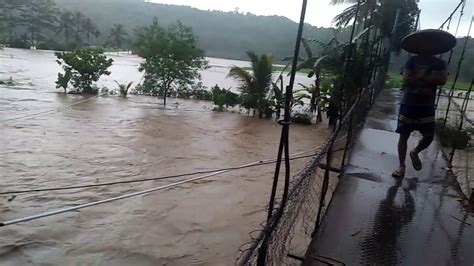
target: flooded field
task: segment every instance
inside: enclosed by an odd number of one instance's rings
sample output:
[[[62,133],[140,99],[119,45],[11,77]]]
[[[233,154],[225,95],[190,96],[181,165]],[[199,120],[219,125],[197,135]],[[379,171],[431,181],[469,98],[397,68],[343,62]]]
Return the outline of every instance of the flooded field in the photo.
[[[2,180],[1,192],[16,190],[91,184],[123,180],[131,180],[236,166],[275,157],[281,129],[275,121],[258,119],[238,114],[213,112],[211,103],[186,100],[170,99],[168,107],[164,108],[160,99],[144,96],[132,96],[125,98],[114,96],[99,96],[75,105],[86,98],[79,95],[66,95],[59,93],[54,84],[59,69],[52,52],[5,49],[0,52],[0,80],[12,79],[13,85],[0,84],[0,176]],[[173,265],[228,265],[233,263],[239,246],[249,240],[248,233],[256,228],[263,221],[272,179],[273,164],[228,173],[144,196],[135,197],[74,212],[1,228],[0,263],[9,265],[40,264]],[[63,191],[20,194],[15,197],[0,195],[0,221],[8,220],[160,186],[182,180],[187,178],[176,178],[171,180]],[[103,78],[98,85],[115,88],[115,80],[123,83],[140,81],[141,75],[137,70],[140,59],[130,55],[110,55],[115,60],[111,76]],[[293,125],[291,131],[291,152],[310,149],[321,144],[329,132],[323,127]],[[220,59],[210,59],[212,68],[202,73],[205,86],[236,87],[234,81],[226,78],[229,66],[247,63]],[[296,173],[304,164],[305,160],[292,163],[292,172]],[[305,77],[299,76],[298,82],[309,82]],[[43,112],[42,114],[15,119]]]

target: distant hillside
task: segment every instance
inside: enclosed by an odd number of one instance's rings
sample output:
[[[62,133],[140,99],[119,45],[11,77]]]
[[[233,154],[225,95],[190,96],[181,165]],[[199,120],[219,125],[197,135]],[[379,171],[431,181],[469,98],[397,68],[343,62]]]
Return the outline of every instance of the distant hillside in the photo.
[[[103,43],[107,37],[112,25],[118,23],[124,24],[127,30],[131,35],[136,27],[150,24],[153,17],[157,17],[162,24],[166,25],[180,20],[184,24],[192,26],[199,39],[200,47],[205,50],[208,56],[215,57],[238,59],[246,59],[246,51],[251,50],[257,53],[263,53],[270,52],[277,59],[290,55],[294,48],[294,43],[298,24],[284,17],[274,16],[258,16],[251,14],[243,14],[231,12],[205,11],[189,7],[150,3],[140,0],[55,0],[60,8],[75,11],[80,11],[94,20],[102,33],[96,42]],[[333,37],[333,30],[306,25],[305,30],[305,36],[319,39],[324,41]]]

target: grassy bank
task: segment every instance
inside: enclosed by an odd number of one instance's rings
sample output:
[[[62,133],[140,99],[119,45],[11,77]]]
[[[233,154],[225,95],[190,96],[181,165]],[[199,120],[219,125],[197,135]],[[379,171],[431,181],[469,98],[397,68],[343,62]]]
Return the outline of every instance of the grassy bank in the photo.
[[[280,72],[284,70],[284,66],[273,66],[273,72]],[[303,69],[297,72],[300,73],[308,74],[312,71],[308,69]],[[288,67],[285,71],[285,72],[289,72],[291,71],[291,67]]]
[[[273,72],[275,72],[279,73],[283,71],[284,70],[284,66],[273,66],[272,69]],[[308,69],[303,69],[299,71],[297,73],[308,74],[312,71]],[[291,71],[291,67],[289,67],[283,72],[288,73]],[[252,70],[252,68],[250,67],[245,67],[246,70]]]
[[[388,87],[396,88],[400,88],[402,85],[402,76],[398,74],[390,74],[387,79],[386,83]],[[455,89],[458,90],[468,90],[471,83],[467,82],[457,81],[456,84]],[[449,80],[445,85],[444,88],[449,89],[451,88],[453,84],[453,80]]]

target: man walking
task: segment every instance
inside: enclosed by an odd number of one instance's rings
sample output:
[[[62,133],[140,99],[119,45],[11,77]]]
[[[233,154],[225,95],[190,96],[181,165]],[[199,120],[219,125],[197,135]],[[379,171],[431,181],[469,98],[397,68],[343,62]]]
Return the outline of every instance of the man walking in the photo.
[[[404,177],[406,168],[407,143],[411,133],[414,131],[418,131],[422,134],[422,138],[414,149],[409,152],[409,156],[412,162],[414,169],[418,171],[422,169],[422,163],[419,156],[419,153],[429,147],[433,140],[435,133],[435,113],[436,91],[438,87],[445,84],[448,76],[446,63],[440,59],[431,54],[426,53],[411,57],[406,64],[403,71],[403,95],[400,108],[398,124],[396,132],[400,134],[398,145],[399,168],[392,173],[393,177],[400,178]]]

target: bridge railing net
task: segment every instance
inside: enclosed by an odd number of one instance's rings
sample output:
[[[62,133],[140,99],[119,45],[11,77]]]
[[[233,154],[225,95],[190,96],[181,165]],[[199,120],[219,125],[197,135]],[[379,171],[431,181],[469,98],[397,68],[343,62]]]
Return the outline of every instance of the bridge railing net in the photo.
[[[375,82],[361,92],[334,132],[299,173],[294,176],[291,181],[286,205],[282,208],[277,204],[271,218],[266,224],[262,225],[263,229],[251,233],[252,241],[242,246],[237,261],[238,265],[256,265],[260,253],[264,252],[265,265],[290,265],[299,263],[287,255],[291,254],[304,255],[309,244],[319,224],[338,182],[340,172],[348,158],[353,145],[353,141],[358,128],[362,126],[374,98],[383,87],[384,83],[384,75],[379,75]]]
[[[474,107],[472,101],[472,94],[465,91],[463,92],[460,91],[453,94],[450,101],[450,96],[445,94],[440,97],[438,104],[436,113],[438,126],[438,135],[443,151],[446,156],[451,168],[452,172],[456,177],[461,189],[465,196],[469,198],[474,195],[473,191],[474,187]],[[462,106],[464,101],[467,101],[465,111]],[[444,119],[446,122],[444,127],[446,130],[442,130]],[[453,148],[454,141],[455,143]]]

